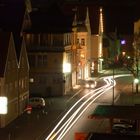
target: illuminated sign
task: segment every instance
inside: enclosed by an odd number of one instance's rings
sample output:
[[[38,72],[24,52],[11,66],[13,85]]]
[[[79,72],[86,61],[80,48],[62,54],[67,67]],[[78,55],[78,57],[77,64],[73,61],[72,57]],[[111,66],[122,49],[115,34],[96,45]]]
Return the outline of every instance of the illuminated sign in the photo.
[[[7,102],[7,97],[0,97],[0,114],[7,114],[7,104],[8,100]]]
[[[125,45],[126,44],[126,40],[121,40],[121,45]]]
[[[64,63],[63,66],[63,73],[67,73],[71,72],[71,64],[69,63]]]

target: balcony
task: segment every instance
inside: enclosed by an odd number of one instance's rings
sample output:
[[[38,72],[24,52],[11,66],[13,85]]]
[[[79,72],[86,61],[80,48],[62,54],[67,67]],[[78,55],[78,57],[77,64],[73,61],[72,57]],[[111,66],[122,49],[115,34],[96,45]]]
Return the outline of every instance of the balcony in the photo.
[[[63,46],[65,45],[61,46],[45,46],[33,45],[29,45],[28,47],[27,45],[27,50],[30,52],[43,52],[41,51],[46,52],[44,51],[49,52],[63,52],[67,50],[70,50],[71,48],[71,46],[69,45],[65,46],[67,45]]]

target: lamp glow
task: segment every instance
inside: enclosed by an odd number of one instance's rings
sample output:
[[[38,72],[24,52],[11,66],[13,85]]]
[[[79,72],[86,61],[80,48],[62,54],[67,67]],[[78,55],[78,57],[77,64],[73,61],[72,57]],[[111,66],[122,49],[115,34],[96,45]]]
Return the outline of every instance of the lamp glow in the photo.
[[[134,83],[137,84],[139,83],[139,79],[135,78],[137,79],[134,79]]]
[[[7,97],[0,97],[0,114],[7,114],[7,104],[8,100],[7,102]]]
[[[71,64],[69,63],[64,63],[63,66],[63,73],[67,73],[71,72]]]
[[[121,40],[121,45],[125,45],[126,43],[126,41],[125,40]]]

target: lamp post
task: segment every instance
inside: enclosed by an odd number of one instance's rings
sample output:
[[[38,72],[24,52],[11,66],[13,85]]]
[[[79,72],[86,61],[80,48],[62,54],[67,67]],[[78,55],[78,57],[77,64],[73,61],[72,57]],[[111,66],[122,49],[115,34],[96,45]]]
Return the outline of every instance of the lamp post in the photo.
[[[112,105],[114,105],[114,73],[115,75],[114,64],[113,66],[113,90],[112,101]]]
[[[108,35],[104,34],[104,39],[105,37],[108,41],[108,43],[107,43],[111,48],[110,47],[111,51],[110,54],[111,54],[110,58],[113,60],[111,60],[112,62],[112,68],[113,82],[113,89],[112,93],[113,91],[112,96],[112,105],[114,105],[114,98],[115,94],[114,93],[115,91],[114,86],[114,82],[115,68],[115,55],[116,57],[119,53],[120,45],[120,41],[117,37],[117,30],[116,28],[114,34],[112,34]]]
[[[138,94],[138,88],[139,80],[140,79],[136,78],[135,77],[134,82],[136,85],[136,94]]]
[[[137,53],[139,53],[138,46],[138,42],[136,40],[135,45],[135,61],[136,71],[136,75],[135,73],[136,77],[134,80],[135,85],[136,83],[136,94],[138,94],[139,88],[138,90],[139,78],[139,63],[138,58],[139,54]]]

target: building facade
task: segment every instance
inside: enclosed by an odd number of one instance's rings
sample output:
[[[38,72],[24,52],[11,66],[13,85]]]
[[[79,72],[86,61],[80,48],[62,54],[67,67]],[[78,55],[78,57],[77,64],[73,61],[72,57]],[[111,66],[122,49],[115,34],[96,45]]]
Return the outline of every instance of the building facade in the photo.
[[[75,35],[73,31],[73,24],[74,16],[67,16],[63,14],[63,13],[57,4],[53,4],[55,5],[51,5],[48,9],[43,12],[38,10],[39,11],[34,11],[30,14],[32,25],[30,28],[24,31],[24,36],[27,47],[30,69],[30,91],[33,96],[41,96],[45,97],[50,96],[58,96],[67,94],[67,92],[71,90],[72,86],[72,85],[76,84],[76,80],[72,80],[72,77],[76,77],[76,69],[72,66],[75,66],[75,51],[74,39]]]
[[[21,114],[25,111],[28,102],[29,94],[29,85],[28,87],[29,79],[29,71],[27,53],[24,45],[21,47],[22,46],[18,46],[18,48],[21,48],[18,53],[15,45],[14,38],[13,34],[10,32],[1,31],[0,34],[0,56],[1,54],[0,62],[1,66],[0,73],[0,97],[5,97],[7,100],[7,107],[6,105],[7,110],[5,113],[1,115],[0,120],[0,127],[4,127],[19,116]],[[17,57],[19,54],[19,60]],[[1,102],[1,106],[2,108],[2,104]]]
[[[2,112],[0,114],[0,127],[4,127],[15,119],[25,111],[28,102],[29,94],[29,70],[28,59],[26,50],[25,43],[22,36],[22,30],[25,26],[28,27],[29,23],[27,19],[28,19],[25,3],[25,1],[21,1],[14,3],[14,1],[1,1],[0,4],[0,31],[0,57],[0,98],[4,98],[7,99],[7,106],[6,104],[7,112],[5,109],[5,113],[1,114]],[[3,104],[1,99],[1,109],[3,109],[2,104]]]

